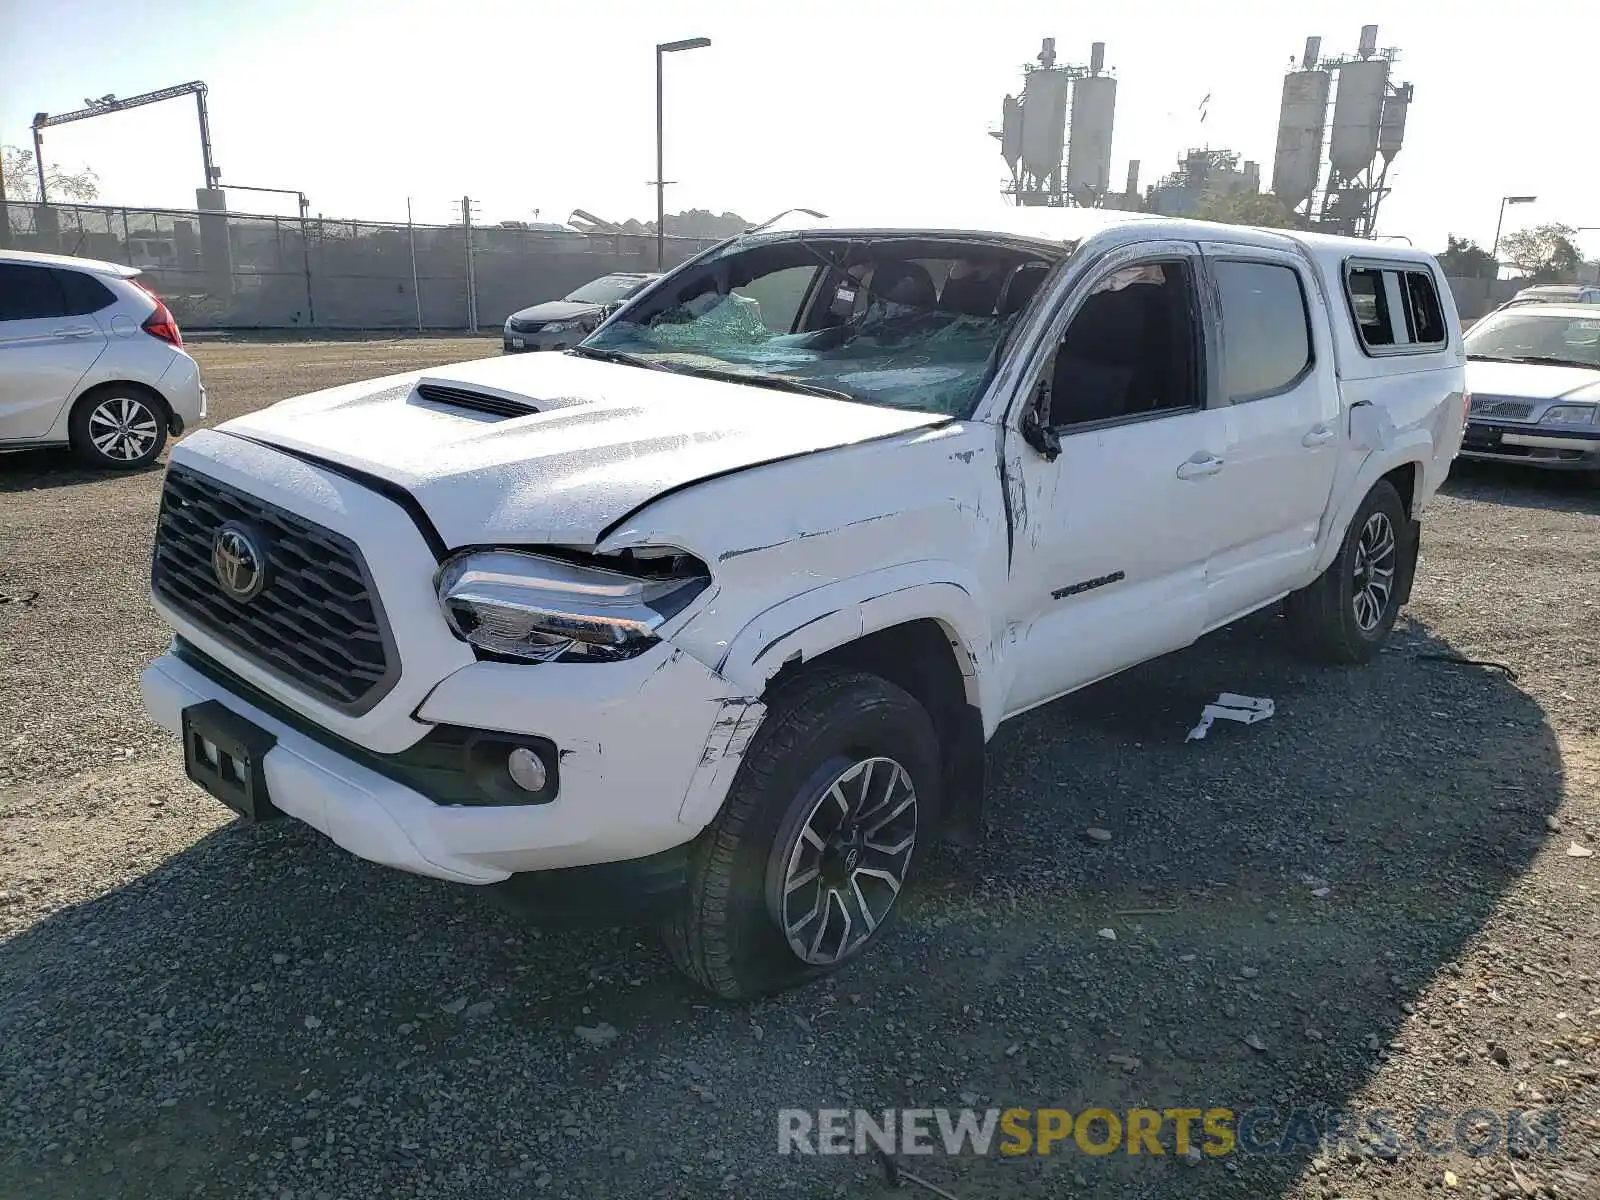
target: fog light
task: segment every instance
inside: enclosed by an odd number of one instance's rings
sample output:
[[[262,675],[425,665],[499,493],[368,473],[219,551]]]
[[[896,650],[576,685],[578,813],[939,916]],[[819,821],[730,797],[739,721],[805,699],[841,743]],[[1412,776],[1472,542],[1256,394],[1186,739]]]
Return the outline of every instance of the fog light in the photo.
[[[545,788],[547,781],[547,772],[544,762],[536,752],[526,747],[517,747],[511,751],[507,758],[507,772],[514,783],[527,792],[538,792]]]

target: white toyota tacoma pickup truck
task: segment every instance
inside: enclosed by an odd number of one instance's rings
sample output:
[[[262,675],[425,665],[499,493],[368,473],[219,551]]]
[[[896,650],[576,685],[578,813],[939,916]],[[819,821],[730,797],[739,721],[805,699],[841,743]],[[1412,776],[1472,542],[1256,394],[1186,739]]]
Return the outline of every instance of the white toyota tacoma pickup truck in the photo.
[[[375,863],[501,891],[535,906],[654,915],[679,966],[708,990],[731,999],[769,992],[838,967],[872,945],[935,837],[974,838],[982,820],[985,744],[1002,721],[1281,601],[1289,634],[1322,660],[1356,664],[1377,652],[1412,587],[1421,512],[1457,455],[1466,409],[1462,336],[1449,290],[1430,256],[1374,243],[1084,210],[1013,209],[929,224],[781,221],[718,245],[648,286],[571,352],[486,360],[319,391],[191,435],[172,451],[153,554],[153,602],[176,636],[141,678],[148,711],[181,739],[188,774],[249,820],[289,815]]]

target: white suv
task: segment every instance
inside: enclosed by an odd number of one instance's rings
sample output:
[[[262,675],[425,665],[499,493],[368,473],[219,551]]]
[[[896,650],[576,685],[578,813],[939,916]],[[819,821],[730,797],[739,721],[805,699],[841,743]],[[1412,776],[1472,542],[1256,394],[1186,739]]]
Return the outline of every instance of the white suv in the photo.
[[[149,712],[181,738],[189,776],[248,818],[297,817],[364,859],[565,908],[655,910],[683,970],[719,996],[747,997],[832,970],[875,940],[934,837],[974,838],[983,818],[985,744],[1001,721],[1283,600],[1290,634],[1317,658],[1355,664],[1378,652],[1411,588],[1423,506],[1445,478],[1463,434],[1463,339],[1443,276],[1429,255],[1365,242],[1082,210],[1015,208],[930,226],[802,223],[735,237],[651,284],[571,352],[480,361],[309,394],[189,437],[173,453],[153,552],[153,601],[177,637],[141,679]]]
[[[135,469],[155,460],[170,433],[175,436],[205,417],[206,397],[196,362],[184,351],[181,333],[165,303],[136,280],[137,268],[86,259],[0,250],[0,451],[70,444],[89,465],[117,469]]]

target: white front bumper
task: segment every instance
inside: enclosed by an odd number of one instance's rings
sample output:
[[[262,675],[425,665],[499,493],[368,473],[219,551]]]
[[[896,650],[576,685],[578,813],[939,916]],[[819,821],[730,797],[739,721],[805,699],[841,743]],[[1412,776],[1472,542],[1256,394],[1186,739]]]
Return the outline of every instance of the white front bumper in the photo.
[[[719,805],[742,745],[712,735],[732,723],[755,728],[762,705],[728,695],[728,685],[687,655],[664,645],[635,663],[517,666],[481,662],[446,679],[422,707],[430,721],[551,737],[560,751],[560,794],[548,804],[492,806],[442,805],[304,734],[231,692],[169,652],[154,662],[140,676],[146,709],[161,726],[181,735],[183,708],[213,699],[274,735],[276,743],[263,760],[269,798],[283,812],[310,825],[356,856],[413,873],[483,885],[523,872],[640,858],[680,845],[696,835]]]

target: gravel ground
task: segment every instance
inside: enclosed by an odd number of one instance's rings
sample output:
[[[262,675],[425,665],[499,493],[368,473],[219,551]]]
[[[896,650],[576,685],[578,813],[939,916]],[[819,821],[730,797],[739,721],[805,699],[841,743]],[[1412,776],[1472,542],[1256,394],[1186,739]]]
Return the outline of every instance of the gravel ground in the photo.
[[[183,778],[178,748],[141,715],[135,673],[166,641],[144,598],[160,475],[87,477],[58,455],[0,458],[0,1195],[293,1197],[870,1196],[890,1193],[867,1158],[777,1155],[777,1109],[948,1105],[1392,1109],[1403,1133],[1424,1109],[1556,1109],[1561,1138],[1522,1157],[1345,1151],[1184,1161],[1119,1153],[917,1160],[911,1168],[957,1196],[1321,1197],[1600,1196],[1600,859],[1568,852],[1600,843],[1600,488],[1463,465],[1429,514],[1417,594],[1388,652],[1363,670],[1308,669],[1287,654],[1278,619],[1263,616],[1008,724],[991,744],[991,835],[976,853],[941,852],[878,952],[826,983],[745,1008],[712,1004],[679,979],[646,931],[532,929],[468,890],[367,866],[292,822],[247,831]],[[496,351],[492,341],[200,344],[215,421],[309,388]],[[1274,718],[1183,743],[1204,702],[1222,689],[1275,698]],[[1518,673],[1436,663],[1438,652],[1498,660]]]

